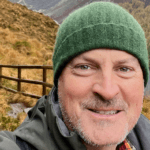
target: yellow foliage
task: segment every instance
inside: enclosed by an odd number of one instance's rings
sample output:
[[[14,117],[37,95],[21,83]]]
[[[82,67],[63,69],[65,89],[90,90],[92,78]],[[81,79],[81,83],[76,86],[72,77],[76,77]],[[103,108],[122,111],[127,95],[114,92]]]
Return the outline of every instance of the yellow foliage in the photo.
[[[17,65],[52,65],[52,53],[53,49],[58,26],[52,19],[44,15],[27,9],[26,7],[19,4],[14,4],[6,0],[1,0],[0,5],[0,12],[1,10],[0,17],[0,64]],[[12,108],[8,104],[13,103],[23,102],[26,107],[32,107],[36,104],[37,100],[36,98],[31,98],[23,95],[19,93],[14,94],[3,89],[0,89],[0,129],[4,129],[12,131],[23,121],[26,114],[23,113],[18,115],[18,121],[6,115],[7,111]],[[36,80],[42,81],[42,70],[36,69],[21,69],[21,79]],[[25,83],[21,83],[21,91],[29,93],[38,95],[42,95],[42,86],[40,85],[29,84]],[[6,76],[18,78],[17,69],[3,68],[1,73]],[[17,82],[5,79],[2,79],[2,85],[17,90]],[[47,75],[48,77],[47,82],[53,84],[53,72],[47,70],[47,73],[51,72],[51,75]]]
[[[54,46],[58,25],[50,18],[39,13],[27,9],[26,7],[19,4],[14,4],[6,0],[1,0],[0,5],[0,64],[19,65],[52,65],[52,54]],[[26,114],[22,113],[18,115],[17,119],[14,119],[6,115],[7,111],[12,108],[8,105],[11,103],[22,102],[25,106],[29,107],[33,107],[36,103],[38,99],[28,97],[18,93],[16,94],[7,91],[3,89],[0,89],[0,129],[12,131],[16,129],[16,127],[20,125],[26,116]],[[132,3],[118,3],[123,7],[129,11],[138,21],[140,23],[146,34],[145,34],[148,41],[149,52],[150,50],[150,34],[149,36],[150,28],[150,6],[144,7],[144,3],[137,0],[133,0]],[[42,81],[42,70],[32,69],[22,69],[21,74],[22,79],[38,80]],[[21,83],[21,91],[25,92],[38,95],[42,95],[42,85],[36,85],[25,83]],[[150,100],[145,99],[143,104],[144,106],[142,112],[146,117],[150,119],[150,114],[149,110],[150,106]],[[8,76],[17,77],[17,69],[13,69],[3,68],[2,73],[3,75]],[[2,80],[3,85],[8,87],[17,89],[15,81],[6,80]],[[47,82],[53,84],[53,70],[47,70]],[[50,90],[50,88],[47,88],[47,95]]]
[[[145,115],[150,121],[150,97],[148,96],[146,97],[144,97],[143,107],[142,110],[142,114]]]
[[[127,2],[125,3],[120,3],[118,4],[127,10],[127,11],[131,13],[139,23],[143,29],[145,33],[146,39],[149,41],[150,38],[150,33],[149,35],[150,29],[150,5],[149,5],[145,8],[144,9],[145,3],[139,0],[132,0],[132,3]],[[149,55],[150,53],[150,42],[149,42],[147,44],[148,50]]]

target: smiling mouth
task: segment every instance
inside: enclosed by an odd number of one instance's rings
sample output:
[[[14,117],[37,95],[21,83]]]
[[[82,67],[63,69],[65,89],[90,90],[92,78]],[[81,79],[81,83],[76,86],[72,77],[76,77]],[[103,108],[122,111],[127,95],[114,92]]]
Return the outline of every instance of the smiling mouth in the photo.
[[[116,110],[106,111],[99,111],[91,109],[88,109],[91,111],[98,114],[107,115],[112,115],[116,114],[120,112],[120,110]]]

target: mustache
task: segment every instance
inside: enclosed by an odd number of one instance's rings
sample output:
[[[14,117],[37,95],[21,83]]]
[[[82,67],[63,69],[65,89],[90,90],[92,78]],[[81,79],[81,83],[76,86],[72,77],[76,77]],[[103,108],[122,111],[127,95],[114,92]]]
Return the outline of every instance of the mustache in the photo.
[[[101,97],[99,95],[95,95],[93,96],[92,96],[86,99],[81,103],[81,107],[84,108],[96,109],[94,110],[99,109],[110,109],[123,110],[127,110],[128,106],[126,102],[122,99],[118,98],[114,98],[109,100],[105,100]]]

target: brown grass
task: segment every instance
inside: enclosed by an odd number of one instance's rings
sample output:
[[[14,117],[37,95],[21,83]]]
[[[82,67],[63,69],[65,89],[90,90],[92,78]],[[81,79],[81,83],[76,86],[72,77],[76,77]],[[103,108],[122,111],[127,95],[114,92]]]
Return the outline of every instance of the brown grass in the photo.
[[[52,19],[39,13],[27,9],[26,7],[19,4],[14,4],[6,0],[1,0],[0,7],[0,64],[19,65],[52,65],[52,59],[51,61],[53,50],[54,44],[58,26]],[[27,107],[32,107],[37,103],[37,99],[24,96],[18,93],[16,94],[7,91],[3,89],[0,89],[0,129],[13,131],[24,119],[26,115],[24,112],[18,115],[17,119],[14,119],[6,115],[7,111],[11,109],[9,105],[11,103],[18,103],[22,102]],[[22,79],[38,80],[42,82],[42,70],[36,69],[23,69],[21,73],[22,73]],[[42,85],[36,85],[32,84],[22,83],[21,88],[22,91],[38,95],[42,95]],[[13,77],[17,77],[17,69],[13,69],[3,68],[2,73],[3,75]],[[17,90],[17,82],[5,79],[2,79],[2,85]],[[47,70],[47,83],[53,83],[53,70]],[[51,88],[47,88],[47,95],[49,92]]]
[[[6,0],[1,0],[0,5],[0,60],[0,64],[19,65],[52,65],[52,60],[51,60],[58,26],[52,19],[44,15],[27,9],[26,7],[19,4],[14,4]],[[9,104],[14,103],[22,102],[27,107],[32,107],[37,103],[37,99],[24,96],[18,93],[16,94],[7,91],[3,89],[0,89],[0,130],[7,130],[12,131],[16,129],[22,122],[27,115],[24,113],[20,113],[16,119],[7,116],[7,113],[11,108]],[[42,80],[42,71],[37,69],[23,69],[22,72],[22,78],[25,79],[38,80]],[[39,95],[42,95],[42,86],[38,85],[34,85],[25,83],[22,83],[21,87],[23,92],[26,92]],[[146,97],[148,98],[144,98],[143,108],[142,113],[150,120],[150,98]],[[3,75],[8,76],[17,77],[17,69],[12,69],[4,68],[2,71]],[[17,85],[16,82],[5,79],[2,79],[2,84],[7,87],[14,89],[17,89]],[[47,72],[47,82],[53,84],[53,71],[49,70]],[[50,89],[47,88],[47,94],[49,93]]]
[[[144,99],[143,105],[142,114],[148,118],[150,121],[150,97],[148,96],[144,98]]]

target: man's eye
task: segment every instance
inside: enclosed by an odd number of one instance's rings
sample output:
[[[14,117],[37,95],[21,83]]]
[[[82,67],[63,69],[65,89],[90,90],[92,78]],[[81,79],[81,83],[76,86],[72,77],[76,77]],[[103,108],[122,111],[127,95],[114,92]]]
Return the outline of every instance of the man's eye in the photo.
[[[122,67],[121,69],[120,67],[120,71],[127,72],[128,72],[132,69],[126,67]]]
[[[74,67],[82,70],[86,70],[90,69],[90,66],[86,65],[81,65]]]
[[[73,73],[80,76],[89,76],[95,73],[97,69],[95,66],[87,64],[79,64],[73,67]]]

